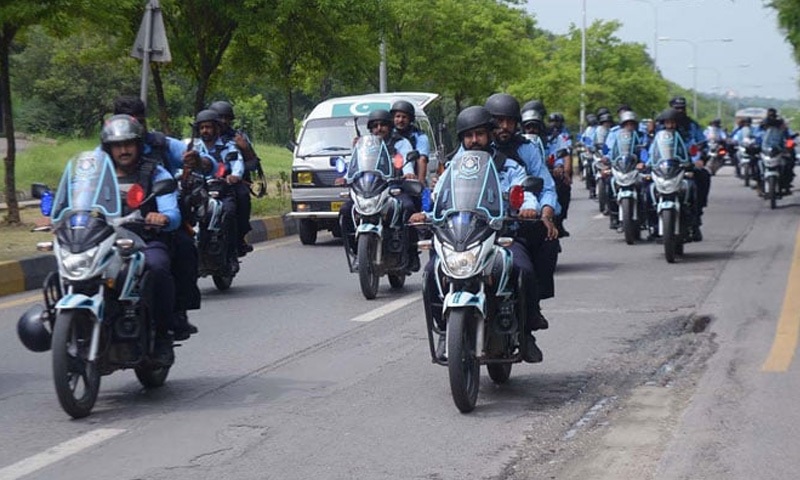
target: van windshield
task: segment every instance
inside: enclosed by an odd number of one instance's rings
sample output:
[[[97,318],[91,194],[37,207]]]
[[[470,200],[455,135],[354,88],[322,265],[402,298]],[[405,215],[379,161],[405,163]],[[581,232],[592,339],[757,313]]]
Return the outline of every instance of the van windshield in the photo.
[[[297,156],[300,157],[350,154],[353,147],[353,142],[357,135],[354,117],[335,117],[309,120],[306,124],[299,142]],[[369,133],[366,127],[367,117],[358,117],[358,128],[362,135]]]

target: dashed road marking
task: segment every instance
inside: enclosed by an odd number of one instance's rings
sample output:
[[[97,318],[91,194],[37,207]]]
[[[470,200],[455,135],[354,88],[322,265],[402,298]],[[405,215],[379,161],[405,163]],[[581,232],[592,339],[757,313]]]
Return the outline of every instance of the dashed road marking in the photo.
[[[373,321],[383,316],[387,315],[408,305],[422,298],[421,294],[418,293],[414,294],[410,294],[393,301],[373,310],[358,316],[351,319],[351,321],[364,323]]]

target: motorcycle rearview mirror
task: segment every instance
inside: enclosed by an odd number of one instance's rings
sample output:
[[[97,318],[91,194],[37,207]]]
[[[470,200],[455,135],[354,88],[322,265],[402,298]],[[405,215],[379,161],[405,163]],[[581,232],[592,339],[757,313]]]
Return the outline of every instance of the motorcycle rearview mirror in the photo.
[[[522,182],[522,186],[525,191],[533,193],[537,196],[543,189],[543,180],[541,177],[533,176],[529,176]]]
[[[416,150],[411,150],[406,156],[406,163],[415,163],[420,157],[420,153]]]
[[[151,196],[158,196],[172,193],[177,190],[177,182],[173,178],[169,178],[154,182],[151,194]]]
[[[32,198],[37,199],[41,199],[44,193],[50,191],[50,188],[46,184],[40,183],[33,183],[31,186],[31,194]]]
[[[514,185],[511,189],[509,193],[509,204],[514,210],[518,210],[522,205],[524,201],[524,188],[520,185]]]
[[[134,209],[138,209],[144,201],[145,197],[145,193],[143,188],[137,183],[132,185],[127,194],[126,198],[126,202],[129,208]]]
[[[794,148],[794,140],[793,138],[789,138],[786,142],[786,146],[789,150],[790,149]]]

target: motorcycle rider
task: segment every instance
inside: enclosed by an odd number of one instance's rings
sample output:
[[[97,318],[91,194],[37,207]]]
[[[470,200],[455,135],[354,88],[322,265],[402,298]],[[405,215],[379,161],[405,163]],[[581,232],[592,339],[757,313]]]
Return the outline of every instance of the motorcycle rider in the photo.
[[[551,173],[555,182],[558,202],[561,208],[560,212],[556,217],[556,225],[560,237],[566,237],[571,234],[564,228],[563,223],[567,218],[571,197],[572,171],[572,142],[570,134],[564,123],[564,117],[561,113],[555,112],[548,117],[549,123],[549,136],[547,142],[548,155],[546,160],[549,167],[552,160]]]
[[[459,112],[456,122],[457,132],[461,145],[458,155],[465,150],[482,150],[492,154],[503,188],[508,192],[513,185],[520,185],[527,175],[523,164],[507,157],[492,144],[491,139],[496,127],[491,113],[486,108],[479,106],[470,106]],[[525,245],[527,238],[518,238],[510,248],[513,253],[513,264],[524,280],[526,289],[524,294],[530,306],[538,296],[535,270]],[[533,312],[526,322],[526,343],[527,354],[524,360],[530,363],[542,362],[543,355],[536,342],[532,332],[542,327],[537,325],[540,320]],[[535,198],[532,193],[525,191],[525,199],[519,213],[519,219],[529,219],[542,218],[546,215],[537,211]],[[435,276],[435,255],[431,257],[424,270],[424,296],[437,291]],[[432,308],[432,316],[438,327],[443,332],[447,329],[442,319],[441,298],[438,299],[438,308]],[[445,359],[446,335],[440,335],[435,355],[441,359]],[[410,222],[423,222],[428,217],[424,211],[410,216]],[[426,298],[430,305],[434,306],[431,298]],[[437,183],[436,194],[442,185]]]
[[[198,286],[198,253],[189,228],[180,228],[175,231],[173,240],[175,247],[172,251],[172,273],[175,280],[175,315],[174,336],[175,340],[187,340],[189,336],[198,332],[198,328],[189,321],[187,311],[200,309],[201,303],[201,296]],[[147,131],[145,104],[139,97],[125,95],[114,98],[113,107],[114,115],[125,114],[135,117],[145,131],[142,155],[158,160],[167,171],[172,174],[185,166],[194,167],[202,166],[206,171],[211,171],[215,166],[213,158],[190,153],[187,153],[187,145],[182,141],[157,131]]]
[[[220,138],[226,144],[232,141],[241,152],[245,165],[243,181],[233,184],[237,211],[237,255],[241,257],[254,250],[252,246],[246,242],[245,237],[251,229],[250,220],[252,207],[250,195],[251,190],[248,186],[252,183],[251,172],[255,171],[263,173],[260,164],[261,160],[256,153],[248,136],[243,131],[233,129],[232,124],[235,117],[232,105],[226,101],[215,101],[209,105],[209,109],[217,112],[221,129]]]
[[[778,115],[776,109],[772,108],[768,108],[767,115],[760,125],[757,131],[757,135],[760,144],[769,128],[779,128],[782,132],[782,139],[784,142],[790,138],[794,137],[783,118]],[[782,147],[785,151],[786,161],[781,170],[780,177],[780,194],[787,195],[791,194],[791,188],[794,177],[794,167],[796,159],[795,149],[789,150]]]
[[[411,145],[412,149],[417,151],[420,155],[417,161],[416,171],[418,180],[426,185],[427,172],[430,150],[430,144],[428,136],[415,125],[415,108],[410,102],[403,100],[398,100],[392,104],[390,112],[393,118],[394,131],[407,140]]]
[[[143,250],[145,261],[154,292],[152,309],[156,330],[153,355],[153,360],[162,365],[170,365],[174,362],[173,341],[170,331],[174,326],[175,283],[171,271],[170,250],[173,234],[180,225],[181,218],[177,200],[177,192],[157,196],[138,207],[144,216],[145,224],[162,227],[156,232],[145,230],[143,238],[146,242],[146,246]],[[155,182],[173,177],[160,165],[158,159],[144,155],[145,128],[131,115],[114,115],[106,121],[101,133],[101,144],[104,151],[109,154],[114,163],[125,215],[129,213],[124,197],[134,184],[138,184],[144,189],[146,197]]]
[[[416,166],[413,162],[406,162],[407,154],[413,150],[409,141],[393,131],[393,116],[388,110],[379,109],[370,112],[367,122],[367,127],[372,135],[376,135],[382,138],[391,158],[398,154],[403,157],[404,163],[401,172],[403,179],[417,179]],[[354,203],[352,199],[347,199],[339,209],[339,222],[343,238],[353,254],[356,254],[354,210]],[[416,271],[420,270],[419,253],[417,247],[417,230],[410,227],[407,231],[409,239],[409,247],[410,270]],[[407,224],[410,216],[419,210],[413,198],[406,193],[402,193],[396,197],[401,202],[403,224]],[[342,185],[348,181],[344,176],[336,179],[336,185]]]
[[[206,109],[197,113],[193,127],[199,136],[194,143],[194,150],[213,157],[218,164],[224,164],[227,184],[235,188],[241,182],[244,174],[244,163],[241,152],[233,141],[224,142],[220,135],[222,126],[217,111]],[[239,214],[234,193],[230,195],[224,195],[221,199],[226,225],[229,257],[231,264],[231,268],[234,273],[239,271],[238,252],[238,243],[239,238],[237,230]]]
[[[555,190],[555,183],[546,164],[535,146],[518,132],[518,123],[522,120],[518,101],[511,94],[497,93],[490,96],[484,104],[494,119],[494,138],[493,145],[497,151],[502,153],[508,158],[516,161],[522,165],[528,175],[543,178],[543,188],[538,197],[541,213],[541,222],[523,224],[522,229],[529,255],[533,263],[538,285],[538,301],[554,297],[554,276],[560,245],[558,241],[558,230],[553,221],[560,212],[560,208]],[[534,320],[532,327],[534,330],[548,328],[548,322],[542,313],[539,301],[533,306]],[[563,162],[563,158],[556,160],[556,164]]]
[[[704,138],[708,141],[710,134],[716,134],[719,138],[716,139],[723,141],[727,139],[727,136],[724,130],[721,126],[721,119],[715,118],[710,122],[708,127],[703,131]]]
[[[691,148],[694,144],[698,149],[705,145],[705,138],[698,123],[689,117],[686,112],[686,99],[680,96],[676,96],[671,99],[669,103],[670,107],[678,112],[677,129],[686,147]],[[702,241],[702,234],[700,228],[702,221],[703,210],[707,204],[710,189],[711,177],[710,172],[704,168],[705,164],[701,156],[695,156],[694,161],[694,167],[693,171],[694,175],[693,182],[696,187],[696,206],[697,224],[692,235],[692,240],[697,241]]]
[[[638,131],[638,121],[634,112],[630,110],[625,110],[620,112],[620,118],[619,129],[616,130],[614,135],[609,134],[605,144],[608,148],[608,154],[604,156],[604,162],[608,163],[620,156],[621,148],[619,132],[626,131],[631,133],[630,139],[631,143],[629,151],[638,157],[639,150],[645,144]],[[610,228],[617,231],[620,227],[618,215],[618,206],[615,195],[609,195],[609,210]],[[636,168],[640,170],[644,169],[645,163],[638,161]]]

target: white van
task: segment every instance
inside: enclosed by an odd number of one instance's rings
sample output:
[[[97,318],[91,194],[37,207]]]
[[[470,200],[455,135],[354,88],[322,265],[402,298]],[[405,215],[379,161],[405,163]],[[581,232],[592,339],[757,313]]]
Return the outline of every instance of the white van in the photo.
[[[353,140],[356,136],[369,133],[366,127],[367,117],[371,111],[381,109],[389,110],[396,100],[406,100],[415,106],[415,125],[428,136],[430,144],[429,171],[434,171],[439,161],[443,157],[428,116],[424,109],[438,98],[439,94],[414,92],[396,92],[334,98],[318,104],[303,122],[297,144],[293,146],[292,185],[292,212],[287,216],[298,219],[298,229],[301,242],[306,245],[315,244],[318,230],[328,229],[339,238],[338,212],[344,200],[340,194],[348,189],[334,185],[335,179],[344,175],[335,171],[338,158],[348,159],[352,150]]]

